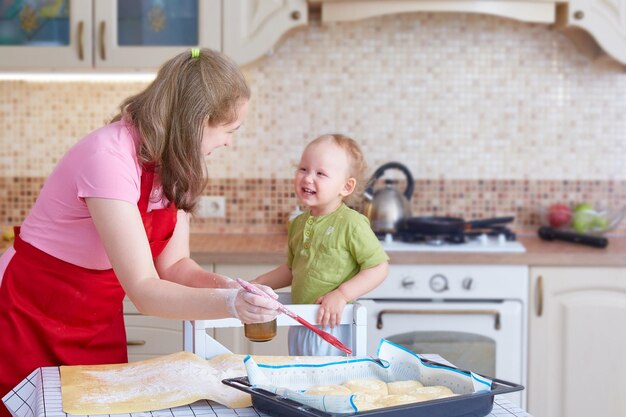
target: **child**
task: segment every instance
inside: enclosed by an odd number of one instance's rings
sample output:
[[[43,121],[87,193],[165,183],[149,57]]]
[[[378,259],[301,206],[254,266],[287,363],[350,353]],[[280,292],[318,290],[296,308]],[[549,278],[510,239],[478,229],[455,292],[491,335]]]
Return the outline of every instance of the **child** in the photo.
[[[320,304],[317,320],[322,327],[347,344],[350,338],[349,325],[338,325],[345,304],[354,300],[375,288],[384,280],[388,272],[388,257],[372,230],[366,217],[346,205],[344,201],[360,185],[365,168],[364,157],[357,143],[346,136],[335,134],[321,136],[306,145],[296,172],[294,184],[296,194],[305,211],[293,220],[288,231],[288,258],[287,263],[255,279],[254,283],[267,285],[274,289],[291,286],[292,302],[296,304]],[[301,326],[292,326],[289,331],[289,355],[342,356],[340,351],[323,340],[313,332]]]
[[[69,150],[46,181],[35,203],[16,236],[14,244],[0,259],[0,398],[31,372],[40,366],[118,363],[128,361],[122,302],[126,293],[141,313],[174,319],[210,319],[237,317],[244,323],[265,322],[276,317],[276,302],[244,291],[230,278],[205,271],[189,257],[189,219],[205,186],[205,157],[218,148],[232,143],[234,133],[245,120],[250,92],[238,67],[227,57],[216,51],[195,48],[171,59],[162,66],[155,79],[145,90],[125,100],[113,121],[89,134]],[[0,404],[0,417],[9,415],[8,410]],[[270,288],[265,291],[276,297]]]

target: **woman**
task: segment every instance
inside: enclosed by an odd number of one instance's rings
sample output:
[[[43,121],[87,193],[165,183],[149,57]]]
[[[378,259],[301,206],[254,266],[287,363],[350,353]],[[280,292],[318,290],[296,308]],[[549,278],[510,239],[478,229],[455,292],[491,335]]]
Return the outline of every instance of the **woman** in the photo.
[[[217,148],[231,145],[233,134],[245,120],[250,92],[237,66],[222,54],[208,49],[195,49],[178,55],[164,64],[151,84],[142,92],[125,100],[111,123],[89,134],[69,150],[46,181],[30,213],[16,233],[15,243],[0,259],[0,398],[37,367],[55,365],[98,364],[127,362],[126,340],[121,302],[126,293],[141,313],[173,319],[213,319],[237,316],[243,323],[264,322],[277,316],[275,301],[245,292],[230,278],[205,271],[189,257],[189,219],[205,186],[206,170],[204,158]],[[2,405],[0,416],[10,415]],[[272,289],[261,287],[275,298]]]

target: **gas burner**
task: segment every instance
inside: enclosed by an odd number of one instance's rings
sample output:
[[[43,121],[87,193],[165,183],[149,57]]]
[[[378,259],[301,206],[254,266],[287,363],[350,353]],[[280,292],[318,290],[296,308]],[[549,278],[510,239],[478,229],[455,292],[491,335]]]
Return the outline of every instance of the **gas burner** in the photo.
[[[383,247],[389,251],[432,251],[455,252],[525,252],[524,246],[516,240],[516,234],[507,227],[501,224],[496,224],[462,230],[451,233],[438,233],[428,234],[406,227],[401,227],[394,233],[377,233],[378,238],[383,242]]]

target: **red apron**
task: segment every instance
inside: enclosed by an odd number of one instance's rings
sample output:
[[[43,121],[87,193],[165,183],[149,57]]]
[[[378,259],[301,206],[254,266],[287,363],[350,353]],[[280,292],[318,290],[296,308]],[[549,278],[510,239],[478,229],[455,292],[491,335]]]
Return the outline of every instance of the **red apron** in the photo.
[[[112,269],[106,270],[93,270],[71,264],[49,255],[20,239],[19,228],[16,228],[14,247],[16,252],[7,267],[0,288],[0,399],[36,368],[44,366],[123,363],[128,361],[122,302],[125,293]],[[166,246],[174,231],[177,211],[173,203],[167,208],[146,213],[154,179],[154,169],[146,168],[142,171],[141,184],[141,193],[138,205],[150,244],[153,258],[158,256]],[[0,417],[9,416],[8,410],[0,403]]]

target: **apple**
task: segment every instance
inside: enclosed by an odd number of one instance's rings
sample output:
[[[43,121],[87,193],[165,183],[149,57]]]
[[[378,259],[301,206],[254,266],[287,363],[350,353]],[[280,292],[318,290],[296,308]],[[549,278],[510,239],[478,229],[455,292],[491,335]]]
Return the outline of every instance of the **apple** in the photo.
[[[572,218],[572,212],[569,206],[564,204],[557,203],[550,206],[548,212],[548,221],[551,226],[557,228],[564,227],[569,225]]]

